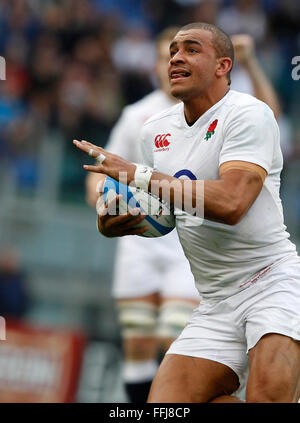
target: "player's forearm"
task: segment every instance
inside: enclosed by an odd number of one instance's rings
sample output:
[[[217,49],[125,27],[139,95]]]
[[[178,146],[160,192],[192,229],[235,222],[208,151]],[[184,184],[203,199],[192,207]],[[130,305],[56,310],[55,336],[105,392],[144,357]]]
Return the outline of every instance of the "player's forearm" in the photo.
[[[207,219],[231,225],[238,223],[246,209],[245,204],[241,201],[242,197],[238,185],[234,191],[228,185],[225,181],[221,180],[203,181],[199,180],[195,181],[187,180],[182,180],[157,172],[153,172],[149,187],[149,191],[154,194],[165,200],[176,207],[189,213]]]
[[[255,57],[253,58],[243,65],[249,76],[253,85],[254,91],[254,96],[260,100],[264,102],[272,109],[276,119],[278,118],[280,112],[280,108],[278,98],[275,91],[272,86],[272,85]]]

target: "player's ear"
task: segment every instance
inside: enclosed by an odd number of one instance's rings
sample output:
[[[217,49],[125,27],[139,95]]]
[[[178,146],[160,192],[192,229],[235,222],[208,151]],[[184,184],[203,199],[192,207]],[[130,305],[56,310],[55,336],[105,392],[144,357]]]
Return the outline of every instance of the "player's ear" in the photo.
[[[228,57],[222,57],[217,59],[216,74],[217,77],[221,77],[227,74],[231,70],[232,66],[232,60]]]

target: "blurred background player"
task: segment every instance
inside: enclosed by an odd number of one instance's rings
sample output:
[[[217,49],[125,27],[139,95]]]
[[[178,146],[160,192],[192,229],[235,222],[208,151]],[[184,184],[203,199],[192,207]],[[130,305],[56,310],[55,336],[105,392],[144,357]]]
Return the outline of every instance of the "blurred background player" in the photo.
[[[132,402],[144,402],[157,368],[157,357],[158,349],[165,351],[170,343],[181,331],[185,325],[192,310],[197,303],[198,298],[193,286],[194,282],[177,237],[177,233],[173,232],[167,236],[151,241],[136,236],[132,237],[128,236],[119,240],[114,274],[113,295],[117,301],[122,334],[124,357],[124,380],[127,393]],[[169,57],[169,45],[179,28],[170,26],[158,36],[156,45],[157,49],[156,73],[160,87],[139,101],[124,108],[123,113],[111,133],[106,149],[131,161],[139,163],[142,161],[139,150],[139,134],[145,121],[152,115],[174,104],[177,100],[170,95],[167,68]],[[241,79],[237,77],[240,91],[252,90],[254,95],[269,105],[273,110],[276,117],[279,113],[278,99],[271,84],[256,60],[253,37],[246,35],[235,35],[233,39],[237,60],[245,70]],[[97,187],[100,174],[90,173],[87,178],[87,202],[94,207],[98,198]],[[241,83],[243,79],[247,79],[245,84]]]
[[[159,351],[166,351],[171,342],[176,338],[184,327],[192,311],[197,305],[200,299],[194,285],[194,279],[178,239],[177,232],[174,231],[163,237],[151,240],[138,237],[124,237],[119,240],[114,274],[113,295],[117,302],[124,354],[123,374],[126,391],[131,402],[145,402],[154,376],[158,368],[157,358]],[[119,120],[112,131],[106,148],[115,153],[135,162],[142,162],[139,148],[139,135],[144,122],[153,114],[172,105],[177,101],[170,96],[167,69],[169,58],[169,45],[179,28],[168,27],[157,39],[157,55],[156,74],[159,81],[160,87],[136,103],[125,107]],[[97,200],[96,187],[99,180],[99,174],[89,174],[87,181],[87,200],[90,205],[95,206]]]
[[[231,89],[243,92],[246,92],[267,103],[274,113],[276,119],[278,119],[280,112],[278,97],[265,73],[262,69],[255,55],[255,43],[253,37],[247,34],[236,34],[231,37],[234,49],[236,64],[233,69],[232,78]]]

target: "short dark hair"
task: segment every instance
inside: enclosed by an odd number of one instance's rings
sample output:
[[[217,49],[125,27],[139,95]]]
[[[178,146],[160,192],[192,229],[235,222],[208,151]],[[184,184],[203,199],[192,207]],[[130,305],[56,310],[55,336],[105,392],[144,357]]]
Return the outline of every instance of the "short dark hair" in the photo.
[[[213,36],[213,46],[216,52],[217,58],[224,57],[229,57],[232,61],[232,65],[234,61],[234,48],[231,40],[229,36],[223,31],[218,27],[212,24],[207,23],[203,22],[194,22],[196,23],[187,24],[180,28],[180,31],[192,29],[202,29],[211,32]],[[227,75],[228,76],[229,86],[231,82],[230,76],[231,68]]]

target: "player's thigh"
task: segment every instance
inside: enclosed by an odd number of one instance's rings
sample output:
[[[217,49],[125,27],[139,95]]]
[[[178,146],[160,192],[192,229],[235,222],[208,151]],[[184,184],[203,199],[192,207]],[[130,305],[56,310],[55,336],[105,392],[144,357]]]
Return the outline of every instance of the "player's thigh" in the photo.
[[[274,333],[270,333],[263,336],[253,348],[248,352],[250,368],[246,394],[246,398],[248,402],[297,402],[299,398],[300,352],[300,344],[290,337]]]
[[[157,350],[156,323],[157,310],[159,302],[159,297],[158,293],[154,293],[147,295],[138,297],[118,299],[117,303],[121,332],[123,351],[126,358],[130,360],[145,360],[156,356]]]
[[[239,385],[238,377],[232,369],[225,365],[215,361],[202,358],[173,354],[167,354],[161,364],[152,384],[148,399],[148,402],[155,403],[163,402],[168,403],[182,403],[187,402],[192,403],[207,402],[220,395],[229,395],[235,391]]]

